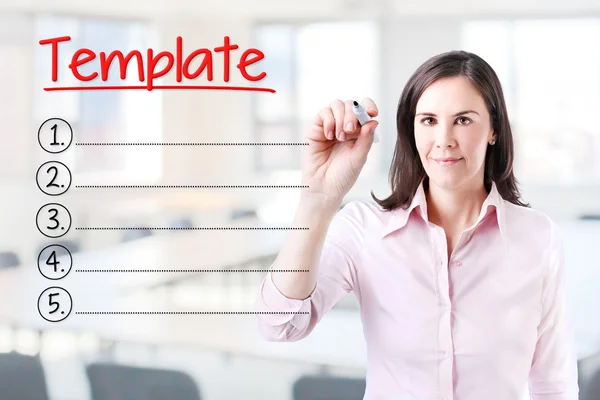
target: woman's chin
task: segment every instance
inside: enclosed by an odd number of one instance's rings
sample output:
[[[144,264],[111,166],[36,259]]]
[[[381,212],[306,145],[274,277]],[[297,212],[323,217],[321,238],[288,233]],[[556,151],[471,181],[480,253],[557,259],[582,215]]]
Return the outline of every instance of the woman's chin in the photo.
[[[455,176],[451,175],[441,176],[433,176],[429,175],[429,185],[431,186],[432,184],[442,189],[447,190],[452,190],[456,189],[460,187],[468,181],[464,176]]]

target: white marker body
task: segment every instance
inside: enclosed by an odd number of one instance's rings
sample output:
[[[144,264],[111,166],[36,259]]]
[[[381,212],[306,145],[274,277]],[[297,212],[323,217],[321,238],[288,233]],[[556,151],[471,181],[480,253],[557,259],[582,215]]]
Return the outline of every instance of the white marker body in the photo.
[[[361,126],[365,124],[370,121],[371,121],[371,117],[368,114],[363,106],[359,103],[358,106],[353,106],[353,111],[357,118]],[[374,143],[378,143],[380,141],[378,136],[375,132],[374,135]]]

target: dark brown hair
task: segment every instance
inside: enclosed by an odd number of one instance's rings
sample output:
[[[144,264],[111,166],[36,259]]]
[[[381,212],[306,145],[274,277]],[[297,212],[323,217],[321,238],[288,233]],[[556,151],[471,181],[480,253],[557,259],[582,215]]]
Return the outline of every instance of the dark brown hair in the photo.
[[[424,179],[425,190],[428,184],[428,179],[417,150],[414,135],[414,121],[418,99],[428,86],[439,79],[458,76],[465,76],[481,94],[486,104],[494,131],[497,136],[495,145],[488,145],[485,160],[484,184],[488,193],[491,187],[492,181],[496,183],[497,189],[503,199],[519,206],[530,207],[521,201],[516,179],[513,174],[514,144],[503,93],[499,79],[489,64],[480,57],[475,54],[464,51],[451,51],[434,56],[421,65],[410,78],[405,86],[399,101],[396,117],[397,129],[397,139],[389,174],[392,194],[383,200],[377,199],[371,190],[371,196],[383,209],[390,210],[400,207],[405,209],[409,207],[420,183]]]

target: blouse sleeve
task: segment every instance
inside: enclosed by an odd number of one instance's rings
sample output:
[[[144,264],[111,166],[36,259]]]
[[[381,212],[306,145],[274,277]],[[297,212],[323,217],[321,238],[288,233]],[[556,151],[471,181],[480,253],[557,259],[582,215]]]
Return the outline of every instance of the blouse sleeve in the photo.
[[[360,221],[359,209],[356,202],[350,202],[336,213],[328,229],[318,265],[318,270],[316,286],[310,296],[304,300],[288,298],[280,292],[273,282],[270,272],[263,280],[260,286],[256,308],[259,312],[257,316],[259,331],[264,338],[270,341],[294,341],[299,340],[307,336],[321,319],[339,300],[343,295],[352,292],[355,279],[355,273],[362,247],[362,229]]]
[[[546,270],[543,281],[542,294],[542,317],[538,329],[538,339],[534,354],[530,371],[529,387],[531,399],[548,400],[578,400],[578,381],[577,360],[574,345],[574,333],[567,312],[566,302],[565,257],[562,239],[559,237],[556,225],[552,221],[547,260],[545,264]]]

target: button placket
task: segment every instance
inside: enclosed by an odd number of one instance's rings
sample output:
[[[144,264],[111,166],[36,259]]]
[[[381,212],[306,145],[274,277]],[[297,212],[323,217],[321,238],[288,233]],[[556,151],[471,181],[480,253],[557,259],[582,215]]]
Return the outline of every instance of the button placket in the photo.
[[[461,259],[457,259],[457,254],[462,252],[467,243],[471,240],[473,233],[473,229],[464,231],[461,235],[457,244],[453,251],[452,257],[449,261],[449,266],[459,267],[463,267],[463,262]]]
[[[440,248],[444,250],[439,252],[440,256],[440,269],[438,278],[440,309],[438,340],[439,349],[442,351],[441,355],[439,377],[439,383],[441,391],[445,395],[451,394],[453,390],[453,353],[452,316],[452,305],[450,295],[450,275],[452,271],[449,267],[453,266],[454,256],[447,258],[447,243],[445,233],[440,227]],[[461,247],[458,244],[457,248]]]

